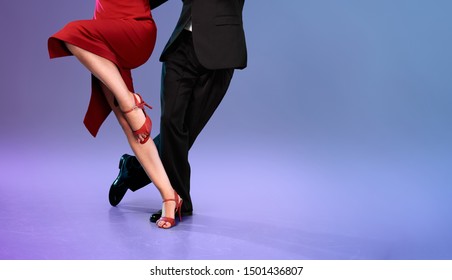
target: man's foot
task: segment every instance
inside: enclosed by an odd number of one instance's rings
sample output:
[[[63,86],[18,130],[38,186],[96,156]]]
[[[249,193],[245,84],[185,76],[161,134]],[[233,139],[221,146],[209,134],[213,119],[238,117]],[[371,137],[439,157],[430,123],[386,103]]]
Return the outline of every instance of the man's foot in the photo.
[[[112,184],[110,188],[109,195],[109,201],[112,206],[117,206],[120,202],[126,193],[128,189],[127,183],[127,179],[129,175],[127,165],[128,160],[132,157],[131,156],[127,154],[125,154],[121,156],[119,164],[119,173],[117,177]]]
[[[160,210],[155,213],[152,214],[150,218],[150,222],[155,223],[161,218],[162,214],[162,210]],[[183,217],[186,216],[192,216],[193,214],[193,212],[191,211],[182,211],[181,213]]]

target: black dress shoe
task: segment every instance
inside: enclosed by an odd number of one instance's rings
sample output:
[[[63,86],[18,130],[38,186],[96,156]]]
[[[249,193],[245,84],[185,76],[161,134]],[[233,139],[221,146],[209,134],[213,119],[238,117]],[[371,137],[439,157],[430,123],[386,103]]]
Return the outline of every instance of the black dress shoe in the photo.
[[[109,191],[109,201],[112,206],[117,206],[120,202],[126,193],[128,189],[127,182],[128,175],[127,162],[131,157],[130,155],[126,154],[125,154],[121,156],[119,163],[119,173],[117,177],[112,184]]]
[[[150,218],[150,222],[154,223],[159,219],[161,218],[162,214],[162,210],[161,210],[157,211],[158,212],[152,214]],[[183,211],[181,212],[182,216],[192,216],[193,214],[193,212],[191,211]]]

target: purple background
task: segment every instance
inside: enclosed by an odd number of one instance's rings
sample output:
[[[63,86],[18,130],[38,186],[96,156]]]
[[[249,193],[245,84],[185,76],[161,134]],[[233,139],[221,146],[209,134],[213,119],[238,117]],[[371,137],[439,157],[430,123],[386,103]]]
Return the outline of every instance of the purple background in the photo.
[[[452,69],[451,2],[414,0],[346,1],[320,0],[298,1],[246,1],[244,19],[249,55],[248,69],[236,73],[227,96],[191,150],[192,186],[195,214],[168,231],[158,229],[148,221],[150,214],[160,208],[160,198],[152,186],[127,195],[117,208],[110,207],[107,197],[109,186],[116,176],[119,155],[131,152],[114,118],[109,118],[94,140],[81,124],[89,98],[89,74],[73,57],[49,61],[46,45],[47,38],[71,20],[91,18],[94,1],[1,1],[1,74],[2,85],[0,117],[0,259],[452,259],[452,202],[452,130]],[[154,108],[150,113],[154,123],[153,135],[158,134],[160,67],[158,57],[174,26],[180,11],[181,2],[173,0],[154,11],[158,32],[157,46],[150,60],[134,72],[135,87]]]

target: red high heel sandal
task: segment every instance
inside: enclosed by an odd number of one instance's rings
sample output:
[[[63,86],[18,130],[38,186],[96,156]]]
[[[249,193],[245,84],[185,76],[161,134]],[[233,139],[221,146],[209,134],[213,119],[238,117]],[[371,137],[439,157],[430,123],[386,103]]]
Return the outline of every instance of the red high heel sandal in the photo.
[[[146,118],[144,123],[140,129],[133,131],[133,135],[138,136],[144,134],[147,136],[142,140],[139,142],[142,144],[146,143],[150,137],[150,133],[152,126],[152,122],[148,115],[146,114],[144,106],[146,106],[151,109],[153,108],[145,102],[139,93],[134,93],[135,105],[134,107],[127,111],[122,112],[124,115],[129,113],[133,111],[138,108],[138,109],[142,109],[143,112]],[[137,95],[141,99],[139,100],[137,99]]]
[[[168,229],[174,226],[175,226],[176,222],[175,219],[168,217],[161,217],[161,218],[157,220],[156,224],[159,228]],[[173,199],[167,199],[163,200],[163,203],[170,201],[175,201],[176,203],[175,212],[175,216],[177,212],[179,217],[179,221],[182,221],[181,208],[183,200],[181,199],[180,198],[176,191],[174,191],[175,198]],[[168,227],[164,227],[165,223],[162,224],[162,226],[159,226],[159,222],[161,221],[170,223],[170,226]]]

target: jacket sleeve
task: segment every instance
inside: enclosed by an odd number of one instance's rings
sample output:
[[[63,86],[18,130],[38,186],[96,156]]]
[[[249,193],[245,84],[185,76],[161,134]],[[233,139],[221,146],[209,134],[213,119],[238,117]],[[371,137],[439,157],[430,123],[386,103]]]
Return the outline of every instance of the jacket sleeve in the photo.
[[[151,9],[157,8],[159,6],[164,3],[168,1],[169,0],[149,0],[150,5]]]

